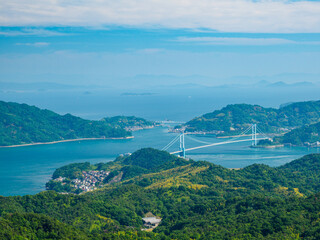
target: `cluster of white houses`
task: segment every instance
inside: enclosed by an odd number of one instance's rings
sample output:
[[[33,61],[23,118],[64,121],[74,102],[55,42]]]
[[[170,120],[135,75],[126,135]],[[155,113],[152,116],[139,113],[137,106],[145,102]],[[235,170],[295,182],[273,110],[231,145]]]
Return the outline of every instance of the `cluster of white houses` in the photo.
[[[95,190],[99,184],[103,182],[104,179],[111,173],[103,170],[99,171],[83,171],[82,174],[82,179],[78,179],[78,178],[71,181],[76,189],[80,189],[85,192]]]
[[[320,147],[320,142],[318,141],[311,143],[307,142],[303,144],[309,147]]]

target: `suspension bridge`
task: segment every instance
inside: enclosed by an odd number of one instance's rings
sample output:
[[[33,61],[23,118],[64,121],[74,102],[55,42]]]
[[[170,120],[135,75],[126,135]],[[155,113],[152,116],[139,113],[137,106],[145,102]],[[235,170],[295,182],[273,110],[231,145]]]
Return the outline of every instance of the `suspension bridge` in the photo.
[[[162,150],[168,150],[174,144],[179,140],[180,144],[179,149],[178,151],[171,152],[171,154],[179,154],[180,156],[185,158],[186,154],[186,152],[204,148],[216,146],[220,145],[236,143],[243,142],[247,142],[251,141],[251,146],[256,146],[258,141],[261,140],[267,139],[271,139],[258,128],[257,124],[253,124],[250,126],[240,134],[226,141],[214,143],[210,143],[198,140],[193,138],[189,136],[183,132],[175,137],[172,141],[167,144]],[[186,136],[190,139],[201,143],[206,145],[196,146],[198,147],[185,148],[185,136]],[[251,138],[245,139],[241,139],[239,138],[246,137],[247,137],[250,130],[251,130],[251,134],[248,136]],[[257,138],[258,134],[262,136],[262,137]]]

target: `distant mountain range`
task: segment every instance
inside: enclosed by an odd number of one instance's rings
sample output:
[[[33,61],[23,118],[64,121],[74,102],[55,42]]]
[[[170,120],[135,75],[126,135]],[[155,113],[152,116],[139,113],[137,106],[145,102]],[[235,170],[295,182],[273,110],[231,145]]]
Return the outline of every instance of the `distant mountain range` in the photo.
[[[75,89],[80,87],[84,88],[84,86],[80,86],[63,84],[56,83],[50,82],[44,82],[24,83],[4,82],[0,82],[0,89],[3,90],[58,90]]]
[[[259,81],[254,83],[248,84],[242,83],[244,84],[229,84],[214,86],[210,88],[271,88],[269,89],[276,88],[295,88],[300,87],[304,88],[313,87],[317,86],[317,85],[311,82],[304,81],[292,83],[287,83],[283,81],[271,82],[264,80]]]
[[[289,73],[285,73],[281,74],[265,76],[236,76],[224,78],[215,77],[211,76],[199,75],[188,75],[184,76],[168,75],[137,75],[133,77],[129,77],[121,79],[124,83],[130,83],[135,85],[133,86],[139,88],[150,87],[187,86],[193,84],[200,86],[209,87],[235,87],[239,86],[254,87],[264,87],[266,84],[270,87],[286,87],[305,86],[303,87],[311,86],[315,82],[319,81],[320,77],[320,74],[296,73],[293,74]],[[219,86],[219,82],[227,83],[224,85]]]
[[[291,83],[290,84],[282,81],[275,82],[271,83],[267,81],[261,81],[257,83],[256,86],[265,87],[310,87],[315,86],[315,84],[311,82],[306,82],[306,81]]]
[[[119,88],[116,86],[112,87],[119,90],[126,89],[126,86],[130,85],[130,90],[134,89],[133,94],[140,91],[149,94],[149,91],[155,89],[160,90],[167,87],[174,88],[185,89],[196,88],[198,89],[205,88],[265,88],[263,87],[274,88],[279,88],[288,87],[292,88],[299,87],[312,87],[317,85],[310,81],[296,81],[293,83],[289,83],[286,81],[281,81],[261,80],[257,79],[253,80],[249,79],[238,80],[212,79],[214,78],[198,75],[183,76],[159,75],[139,75],[131,78],[119,80],[121,83],[123,80],[123,86]],[[53,90],[57,91],[68,90],[79,90],[102,89],[109,89],[113,85],[92,85],[64,84],[52,82],[32,82],[28,83],[18,82],[0,82],[0,91],[40,91]],[[124,92],[123,95],[130,95],[132,92]],[[226,84],[218,85],[217,82],[226,82]]]

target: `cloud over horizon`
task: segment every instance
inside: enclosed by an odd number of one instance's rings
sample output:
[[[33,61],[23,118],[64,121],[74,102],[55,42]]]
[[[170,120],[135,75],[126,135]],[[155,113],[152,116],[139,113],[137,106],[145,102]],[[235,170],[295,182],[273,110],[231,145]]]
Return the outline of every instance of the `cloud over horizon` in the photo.
[[[1,0],[0,7],[0,26],[78,26],[99,27],[111,25],[119,26],[149,28],[165,28],[210,29],[222,32],[283,33],[320,33],[320,2],[314,1],[264,0],[260,1],[238,0],[169,0],[119,0],[63,1],[51,0],[45,1],[37,0],[29,1],[15,0],[7,1]]]
[[[0,36],[14,37],[21,36],[48,36],[46,37],[53,36],[62,36],[69,35],[69,34],[51,30],[35,28],[23,28],[18,30],[6,29],[2,29],[0,32]]]
[[[173,41],[188,43],[188,42],[193,43],[205,44],[210,45],[223,45],[254,46],[278,45],[287,44],[306,44],[319,45],[320,43],[320,42],[316,41],[295,41],[287,39],[281,38],[253,38],[245,37],[247,38],[241,37],[179,37]]]
[[[46,42],[37,42],[33,43],[16,43],[16,45],[21,46],[29,46],[38,47],[42,47],[50,45],[50,43]]]

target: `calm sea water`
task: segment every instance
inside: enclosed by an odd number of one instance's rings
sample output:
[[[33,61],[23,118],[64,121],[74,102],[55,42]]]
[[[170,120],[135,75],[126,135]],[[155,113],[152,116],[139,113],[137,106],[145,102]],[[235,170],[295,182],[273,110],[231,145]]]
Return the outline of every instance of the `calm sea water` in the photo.
[[[119,115],[133,115],[151,120],[161,120],[168,119],[178,121],[188,121],[193,118],[223,107],[228,104],[239,103],[257,104],[267,107],[279,107],[280,104],[291,102],[314,100],[318,100],[319,96],[319,87],[303,88],[239,88],[235,87],[231,88],[217,88],[203,87],[199,88],[195,87],[187,88],[180,87],[162,88],[154,88],[143,90],[92,89],[85,90],[55,91],[51,90],[45,91],[2,91],[0,86],[0,100],[24,103],[51,110],[61,114],[70,113],[88,119],[100,119],[104,117]],[[125,95],[124,92],[130,92],[134,95]],[[139,93],[149,93],[149,95],[139,95]]]
[[[55,169],[70,163],[81,162],[87,161],[91,163],[106,162],[113,160],[121,153],[133,152],[144,147],[150,147],[161,149],[177,135],[173,133],[169,133],[167,127],[158,127],[156,128],[134,132],[135,139],[119,140],[101,140],[70,142],[47,145],[43,145],[12,148],[0,148],[0,195],[4,196],[34,194],[39,192],[45,190],[45,184],[50,178]],[[197,160],[204,160],[230,168],[239,168],[247,166],[254,163],[261,163],[273,166],[278,166],[298,158],[306,154],[318,152],[318,149],[298,148],[256,149],[249,148],[250,142],[242,142],[212,147],[194,151],[188,153],[187,157]],[[193,139],[186,137],[186,148],[190,147],[203,145],[198,141],[212,143],[226,140],[200,136],[192,136]],[[178,144],[175,144],[169,151],[174,151],[178,149]]]

